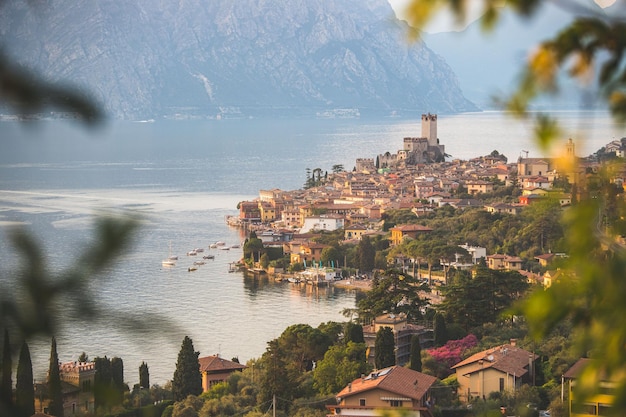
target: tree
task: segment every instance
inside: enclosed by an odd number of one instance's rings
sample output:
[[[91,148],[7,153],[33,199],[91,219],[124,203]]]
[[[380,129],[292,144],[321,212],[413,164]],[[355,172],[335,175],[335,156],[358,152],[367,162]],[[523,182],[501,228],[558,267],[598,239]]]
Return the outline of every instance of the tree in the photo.
[[[365,322],[385,313],[406,314],[408,320],[415,320],[422,317],[421,309],[428,305],[428,300],[421,298],[417,290],[416,280],[409,275],[405,275],[396,269],[388,269],[383,275],[372,282],[372,289],[366,293],[364,297],[357,302],[359,321]]]
[[[345,165],[340,164],[336,164],[331,167],[333,173],[337,173],[345,171],[344,166]]]
[[[574,185],[581,199],[565,216],[566,243],[569,256],[560,284],[553,285],[545,291],[537,291],[517,309],[517,313],[525,315],[534,338],[542,338],[563,321],[571,319],[573,324],[572,337],[581,356],[593,351],[594,360],[589,362],[576,382],[577,397],[583,401],[585,395],[598,389],[601,374],[603,380],[614,380],[617,384],[612,411],[618,414],[626,413],[626,354],[622,341],[626,339],[626,328],[614,324],[626,314],[626,306],[618,295],[623,282],[623,272],[626,268],[626,252],[614,243],[620,232],[618,224],[607,221],[609,211],[615,206],[623,213],[626,208],[625,199],[615,200],[606,192],[592,195],[580,190],[587,185],[583,183]],[[546,40],[536,47],[523,68],[517,90],[502,102],[516,115],[527,118],[533,115],[535,119],[535,139],[542,148],[547,149],[561,133],[557,122],[542,112],[534,113],[527,112],[529,104],[540,95],[558,93],[561,76],[565,73],[576,82],[593,86],[593,94],[608,106],[616,120],[626,121],[626,37],[626,20],[623,15],[599,13],[578,2],[571,2],[567,5],[575,14],[574,19],[552,39]],[[452,0],[411,0],[408,9],[408,22],[419,29],[437,12],[446,6],[453,11],[460,23],[465,22],[468,2]],[[538,0],[516,0],[503,3],[484,1],[484,28],[492,28],[502,14],[510,10],[527,18],[537,15],[543,2]],[[576,173],[576,160],[568,160],[566,169]],[[610,183],[610,176],[603,175],[605,183]]]
[[[421,346],[419,338],[419,335],[416,334],[411,337],[410,355],[410,359],[409,368],[416,371],[420,372],[422,371],[421,350]]]
[[[437,312],[434,317],[433,329],[434,337],[434,346],[441,346],[446,343],[449,339],[444,315],[439,312]]]
[[[359,269],[364,272],[369,272],[374,269],[376,252],[368,236],[363,236],[359,242],[357,246],[357,254],[359,262]]]
[[[149,372],[148,365],[144,362],[143,361],[139,368],[139,384],[141,388],[149,389],[150,387],[149,376]]]
[[[387,326],[380,328],[376,335],[375,344],[375,365],[377,369],[380,369],[392,366],[396,364],[395,351],[395,341],[394,334],[391,328]]]
[[[16,394],[15,403],[18,414],[22,417],[31,417],[35,412],[35,398],[33,372],[32,367],[32,363],[28,344],[24,341],[21,348],[20,353],[17,371],[16,386]]]
[[[349,341],[345,344],[335,345],[330,347],[326,352],[322,360],[319,361],[313,372],[314,385],[321,395],[331,395],[335,394],[360,375],[367,373],[368,367],[366,356],[367,346],[363,343],[356,343]]]
[[[6,409],[10,409],[13,403],[12,364],[11,346],[10,343],[8,329],[5,328],[3,342],[2,362],[0,386],[0,410]]]
[[[321,255],[320,259],[324,265],[329,265],[332,263],[337,262],[336,267],[339,266],[340,253],[338,249],[334,246],[330,246],[322,249]]]
[[[123,399],[124,393],[126,386],[124,382],[123,369],[123,362],[121,358],[117,357],[113,357],[111,360],[111,382],[114,393],[113,403],[117,405],[121,404]]]
[[[82,352],[80,356],[78,358],[78,362],[82,363],[89,362],[89,359],[88,355],[84,352]]]
[[[359,343],[365,343],[363,329],[362,325],[349,321],[351,322],[346,323],[345,330],[345,339],[346,343],[350,342]]]
[[[49,404],[49,414],[56,417],[63,417],[64,415],[62,392],[60,375],[59,362],[57,351],[56,337],[52,337],[48,376],[48,386],[50,403]]]
[[[181,401],[190,395],[200,395],[202,392],[202,383],[200,371],[199,356],[199,352],[194,351],[193,341],[186,335],[182,343],[179,353],[175,371],[172,382],[172,390],[175,401]]]

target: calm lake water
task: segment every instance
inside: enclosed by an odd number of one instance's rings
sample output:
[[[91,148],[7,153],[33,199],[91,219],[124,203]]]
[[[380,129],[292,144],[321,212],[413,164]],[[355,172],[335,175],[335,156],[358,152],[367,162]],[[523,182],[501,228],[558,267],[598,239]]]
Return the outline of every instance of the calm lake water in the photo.
[[[315,326],[330,320],[343,321],[341,310],[354,307],[356,293],[337,289],[316,289],[244,278],[240,273],[228,273],[228,263],[240,258],[242,249],[218,250],[207,248],[212,242],[224,241],[228,246],[242,242],[244,236],[224,223],[225,215],[237,214],[237,202],[256,197],[260,189],[279,188],[287,190],[300,188],[306,178],[306,168],[329,170],[338,163],[351,170],[357,157],[374,157],[379,153],[401,149],[404,136],[420,136],[420,120],[387,119],[374,121],[351,119],[343,120],[256,120],[115,122],[93,131],[66,122],[40,122],[25,126],[12,122],[0,122],[0,286],[14,292],[11,280],[20,262],[7,240],[6,232],[11,225],[22,224],[42,242],[42,251],[57,272],[71,265],[90,241],[94,218],[101,213],[138,213],[143,221],[133,246],[106,274],[106,280],[94,289],[105,308],[119,315],[113,320],[122,324],[142,313],[156,313],[161,318],[153,321],[160,331],[146,335],[120,332],[112,322],[94,325],[79,323],[63,329],[57,337],[60,361],[76,360],[83,351],[90,356],[122,357],[125,367],[125,379],[131,384],[138,382],[138,368],[143,360],[149,365],[151,383],[162,384],[172,378],[182,337],[189,334],[202,357],[218,353],[227,358],[238,356],[242,362],[262,355],[268,341],[278,336],[290,324],[305,323]],[[530,157],[544,156],[532,142],[532,127],[494,112],[439,116],[438,135],[451,157],[466,159],[498,150],[512,161],[527,151]],[[624,129],[615,127],[604,113],[559,113],[565,128],[562,144],[570,137],[574,138],[579,156],[590,154],[612,140],[626,136]],[[49,340],[31,341],[35,378],[44,379],[49,355]],[[216,256],[193,273],[186,270],[193,260],[184,253],[199,246]],[[167,256],[170,248],[181,258],[175,268],[163,268],[160,261]],[[173,332],[165,332],[165,318],[177,326]]]

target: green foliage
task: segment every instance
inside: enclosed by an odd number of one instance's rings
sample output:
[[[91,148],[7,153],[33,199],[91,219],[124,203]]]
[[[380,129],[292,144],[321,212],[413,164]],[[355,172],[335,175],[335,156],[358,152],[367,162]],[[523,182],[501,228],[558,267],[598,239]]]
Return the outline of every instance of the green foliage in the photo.
[[[359,242],[357,248],[358,268],[363,272],[370,272],[374,269],[375,263],[375,257],[376,253],[374,248],[368,236],[363,236]]]
[[[141,388],[149,389],[150,388],[149,375],[149,370],[148,366],[143,360],[139,368],[139,384]]]
[[[264,250],[264,246],[262,240],[258,238],[251,235],[244,244],[243,249],[243,254],[244,258],[253,258],[255,262],[259,261],[261,254]]]
[[[375,365],[377,369],[385,368],[396,364],[395,351],[395,340],[393,332],[391,328],[387,326],[380,328],[376,335],[375,344]]]
[[[448,334],[447,327],[444,314],[437,312],[434,317],[433,324],[434,342],[435,346],[441,346],[445,344],[449,339]]]
[[[479,327],[488,322],[496,322],[503,319],[503,314],[518,300],[526,293],[528,286],[526,279],[519,273],[515,271],[506,271],[494,270],[483,267],[477,267],[474,277],[462,276],[453,283],[441,289],[445,300],[437,307],[446,317],[448,322],[452,321],[463,325],[466,332],[475,327]]]
[[[350,342],[359,343],[365,343],[363,329],[362,325],[350,321],[345,324],[345,339],[346,343]]]
[[[421,318],[421,308],[425,307],[429,302],[425,299],[421,298],[416,290],[416,280],[409,275],[406,275],[395,269],[390,269],[385,272],[383,276],[378,278],[372,282],[372,288],[362,299],[357,302],[358,314],[360,322],[366,322],[376,317],[385,313],[406,313],[408,320],[416,320]]]
[[[202,394],[202,381],[200,372],[199,355],[194,349],[192,340],[187,336],[184,337],[178,356],[176,367],[172,382],[172,390],[175,401],[181,401],[189,396],[196,396]]]
[[[19,360],[17,369],[17,373],[15,397],[15,403],[17,414],[21,417],[31,417],[35,412],[35,395],[33,381],[33,375],[32,364],[29,347],[27,343],[23,342],[20,352]]]
[[[62,390],[60,376],[59,362],[57,350],[56,338],[52,337],[48,376],[48,386],[50,402],[49,405],[49,414],[55,417],[64,417],[63,403]]]
[[[350,341],[343,345],[335,345],[330,347],[326,352],[323,359],[318,362],[313,372],[314,386],[321,395],[334,395],[350,382],[357,378],[368,371],[368,366],[366,358],[366,347],[365,343],[355,343]]]
[[[421,348],[420,340],[419,339],[419,335],[413,335],[411,338],[411,346],[409,366],[410,369],[420,372],[422,371]]]
[[[12,355],[8,329],[5,328],[4,332],[3,343],[2,359],[0,371],[1,378],[0,381],[0,411],[4,411],[0,414],[9,414],[8,409],[12,408],[13,401],[12,365]]]

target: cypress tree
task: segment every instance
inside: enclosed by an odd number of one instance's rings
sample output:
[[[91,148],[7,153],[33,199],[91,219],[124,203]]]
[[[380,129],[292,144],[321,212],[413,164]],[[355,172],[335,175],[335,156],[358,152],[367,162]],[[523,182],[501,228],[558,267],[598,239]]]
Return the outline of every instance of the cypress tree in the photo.
[[[31,357],[27,343],[24,340],[20,352],[16,378],[16,407],[18,415],[22,417],[31,417],[35,412],[35,405],[34,407],[35,396],[33,380],[33,374]]]
[[[375,343],[375,364],[376,368],[380,369],[392,366],[396,364],[395,351],[395,341],[393,332],[390,327],[382,327],[377,333]]]
[[[123,400],[123,395],[125,388],[123,373],[123,363],[122,359],[118,357],[111,358],[111,380],[112,386],[114,390],[114,404],[121,404]]]
[[[440,313],[436,313],[434,317],[433,329],[435,346],[443,346],[448,340],[448,335],[447,328],[444,315]]]
[[[49,414],[55,417],[64,417],[62,393],[60,376],[59,361],[58,357],[56,340],[53,336],[51,346],[51,350],[48,375],[48,381],[49,397],[50,401],[49,406]]]
[[[3,344],[2,365],[1,371],[0,390],[0,409],[5,408],[10,409],[13,403],[12,390],[12,362],[11,349],[8,330],[5,327]]]
[[[139,384],[141,388],[146,388],[146,389],[150,388],[149,377],[149,369],[146,363],[144,362],[143,361],[139,368]]]
[[[178,357],[176,368],[172,382],[172,390],[175,402],[183,400],[190,395],[198,395],[202,393],[202,384],[199,361],[199,352],[194,351],[193,342],[188,336],[185,336]]]
[[[421,350],[421,346],[418,334],[411,336],[410,347],[411,351],[410,352],[410,363],[409,368],[416,371],[421,372],[422,370]]]
[[[104,358],[98,357],[94,358],[94,362],[96,373],[94,383],[94,400],[96,409],[108,406],[111,404],[113,395],[112,390],[111,361],[105,356]]]

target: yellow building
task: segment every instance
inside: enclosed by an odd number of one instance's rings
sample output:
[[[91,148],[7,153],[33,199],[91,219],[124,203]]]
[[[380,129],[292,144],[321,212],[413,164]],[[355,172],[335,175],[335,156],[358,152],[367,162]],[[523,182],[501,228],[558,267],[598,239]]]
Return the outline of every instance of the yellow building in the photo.
[[[390,241],[391,246],[395,246],[401,244],[404,238],[409,237],[415,239],[418,234],[429,233],[433,230],[431,228],[417,224],[406,224],[394,227],[390,229],[391,234]]]
[[[613,415],[611,409],[615,399],[615,389],[617,384],[610,381],[600,381],[598,394],[586,399],[582,402],[577,400],[575,389],[576,379],[582,370],[592,359],[586,358],[580,358],[563,376],[563,381],[567,384],[569,395],[569,403],[570,417],[579,417],[606,416]]]
[[[337,395],[337,405],[327,405],[330,412],[329,416],[371,417],[378,415],[383,411],[397,410],[402,412],[403,417],[433,417],[429,407],[429,390],[437,378],[404,367],[394,366],[375,371],[366,376],[354,380],[341,390]]]
[[[538,359],[538,356],[517,346],[516,340],[512,339],[510,343],[496,347],[477,353],[451,367],[455,370],[459,386],[458,393],[461,401],[468,402],[473,398],[487,398],[491,392],[512,392],[519,388],[523,383],[533,383],[534,362]]]

